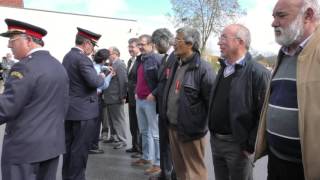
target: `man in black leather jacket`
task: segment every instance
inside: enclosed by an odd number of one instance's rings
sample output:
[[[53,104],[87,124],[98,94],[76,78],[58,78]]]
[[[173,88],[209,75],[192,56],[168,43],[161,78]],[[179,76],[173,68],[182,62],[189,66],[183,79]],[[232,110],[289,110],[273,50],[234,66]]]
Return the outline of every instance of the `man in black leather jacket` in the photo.
[[[223,31],[219,39],[218,45],[220,46],[222,57],[220,60],[221,67],[214,83],[210,97],[209,116],[208,114],[209,126],[211,133],[211,144],[213,155],[213,160],[216,179],[243,180],[252,180],[253,157],[254,147],[258,123],[267,85],[270,77],[270,72],[260,64],[254,61],[248,51],[250,44],[250,31],[245,27],[238,24],[233,24],[226,27]]]
[[[206,166],[204,161],[205,145],[205,136],[208,130],[207,114],[208,106],[208,101],[211,87],[215,77],[215,74],[209,63],[201,59],[199,51],[200,43],[200,35],[198,31],[188,27],[177,29],[177,32],[174,47],[177,59],[174,63],[172,68],[169,73],[169,77],[166,84],[163,97],[163,110],[161,116],[168,121],[169,135],[170,144],[173,163],[176,173],[177,179],[188,179],[207,180],[208,176]]]

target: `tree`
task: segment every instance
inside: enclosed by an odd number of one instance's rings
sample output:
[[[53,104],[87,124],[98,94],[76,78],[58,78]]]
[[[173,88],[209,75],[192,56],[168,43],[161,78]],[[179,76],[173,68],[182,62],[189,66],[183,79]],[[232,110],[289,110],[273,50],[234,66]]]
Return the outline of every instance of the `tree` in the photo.
[[[234,21],[240,15],[245,13],[240,7],[237,0],[170,0],[173,7],[173,16],[169,15],[169,16],[173,17],[173,21],[175,22],[176,26],[187,25],[198,29],[201,34],[201,52],[205,51],[206,44],[208,39],[212,33],[217,34],[221,31],[222,27],[227,23]]]

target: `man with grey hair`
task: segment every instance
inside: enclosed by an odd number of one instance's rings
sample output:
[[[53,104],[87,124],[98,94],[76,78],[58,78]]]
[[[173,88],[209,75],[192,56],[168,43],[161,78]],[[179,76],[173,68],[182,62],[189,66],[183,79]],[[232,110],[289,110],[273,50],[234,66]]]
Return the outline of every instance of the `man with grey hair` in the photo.
[[[168,180],[175,179],[174,175],[173,171],[173,167],[171,158],[168,133],[167,123],[166,119],[161,116],[163,110],[162,106],[163,92],[165,84],[168,78],[168,76],[173,64],[176,60],[174,53],[173,45],[174,41],[174,37],[172,33],[168,29],[164,28],[161,28],[154,31],[152,35],[152,42],[154,43],[155,47],[159,53],[164,55],[161,61],[161,64],[158,71],[158,83],[156,96],[157,98],[157,107],[159,114],[159,123],[158,121],[159,128],[160,150],[160,167],[162,171],[160,175],[153,176],[148,179],[150,180],[154,180],[158,179],[163,180]]]
[[[320,179],[320,156],[316,155],[320,152],[319,136],[320,138],[320,113],[319,115],[320,107],[319,94],[320,88],[319,84],[320,80],[320,66],[319,61],[320,57],[319,48],[320,35],[319,22],[319,2],[316,0],[278,0],[274,8],[273,13],[274,20],[272,24],[275,31],[275,38],[278,44],[282,46],[278,54],[278,58],[266,96],[261,116],[257,137],[255,159],[259,158],[268,153],[268,180],[288,179],[293,180],[301,180],[305,179],[312,180]]]
[[[248,50],[250,46],[250,32],[245,26],[238,24],[231,24],[224,28],[218,42],[221,52],[221,57],[219,60],[221,66],[211,92],[208,117],[209,121],[209,127],[211,134],[211,144],[213,159],[215,178],[219,180],[252,180],[253,158],[254,146],[261,108],[263,103],[264,96],[270,76],[270,72],[260,64],[253,60]]]
[[[104,98],[106,105],[107,111],[107,119],[109,120],[111,127],[114,131],[113,138],[116,144],[115,143],[114,149],[119,149],[123,148],[127,146],[126,130],[125,132],[126,126],[124,109],[124,105],[127,94],[127,85],[128,81],[126,67],[125,63],[120,59],[120,50],[116,47],[110,47],[109,50],[110,54],[109,58],[110,64],[116,75],[112,77],[111,82],[110,80],[109,86],[104,92]]]
[[[168,79],[164,91],[161,117],[168,122],[167,127],[169,130],[169,139],[174,168],[176,172],[177,179],[190,180],[207,180],[208,176],[207,169],[204,160],[206,142],[205,137],[208,131],[207,124],[208,101],[211,87],[215,77],[215,73],[209,64],[201,58],[199,50],[200,44],[200,34],[196,29],[185,27],[177,30],[174,47],[177,58],[168,74]]]

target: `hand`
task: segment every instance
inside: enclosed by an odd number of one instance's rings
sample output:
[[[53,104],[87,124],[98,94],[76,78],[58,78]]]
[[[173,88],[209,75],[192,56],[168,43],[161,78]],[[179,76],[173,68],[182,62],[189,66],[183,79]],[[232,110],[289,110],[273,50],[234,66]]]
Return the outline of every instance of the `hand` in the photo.
[[[110,71],[112,77],[115,76],[116,76],[116,72],[112,70],[111,69],[111,73]]]
[[[137,101],[138,97],[137,94],[135,94],[135,98]]]
[[[103,73],[99,73],[99,76],[104,79],[105,78],[105,74]]]
[[[146,100],[151,101],[155,101],[156,99],[154,98],[156,97],[152,95],[154,94],[150,93],[147,97]]]
[[[248,153],[250,152],[244,150],[244,151],[241,152],[247,157],[248,157],[252,154],[250,153]]]

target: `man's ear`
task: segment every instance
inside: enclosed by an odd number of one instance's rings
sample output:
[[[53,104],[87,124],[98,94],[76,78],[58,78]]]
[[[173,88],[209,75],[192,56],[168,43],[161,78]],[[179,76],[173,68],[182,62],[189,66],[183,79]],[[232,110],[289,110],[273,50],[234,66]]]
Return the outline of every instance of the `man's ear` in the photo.
[[[315,13],[313,9],[311,8],[307,8],[307,9],[304,13],[304,20],[305,20],[309,21],[314,19]]]

